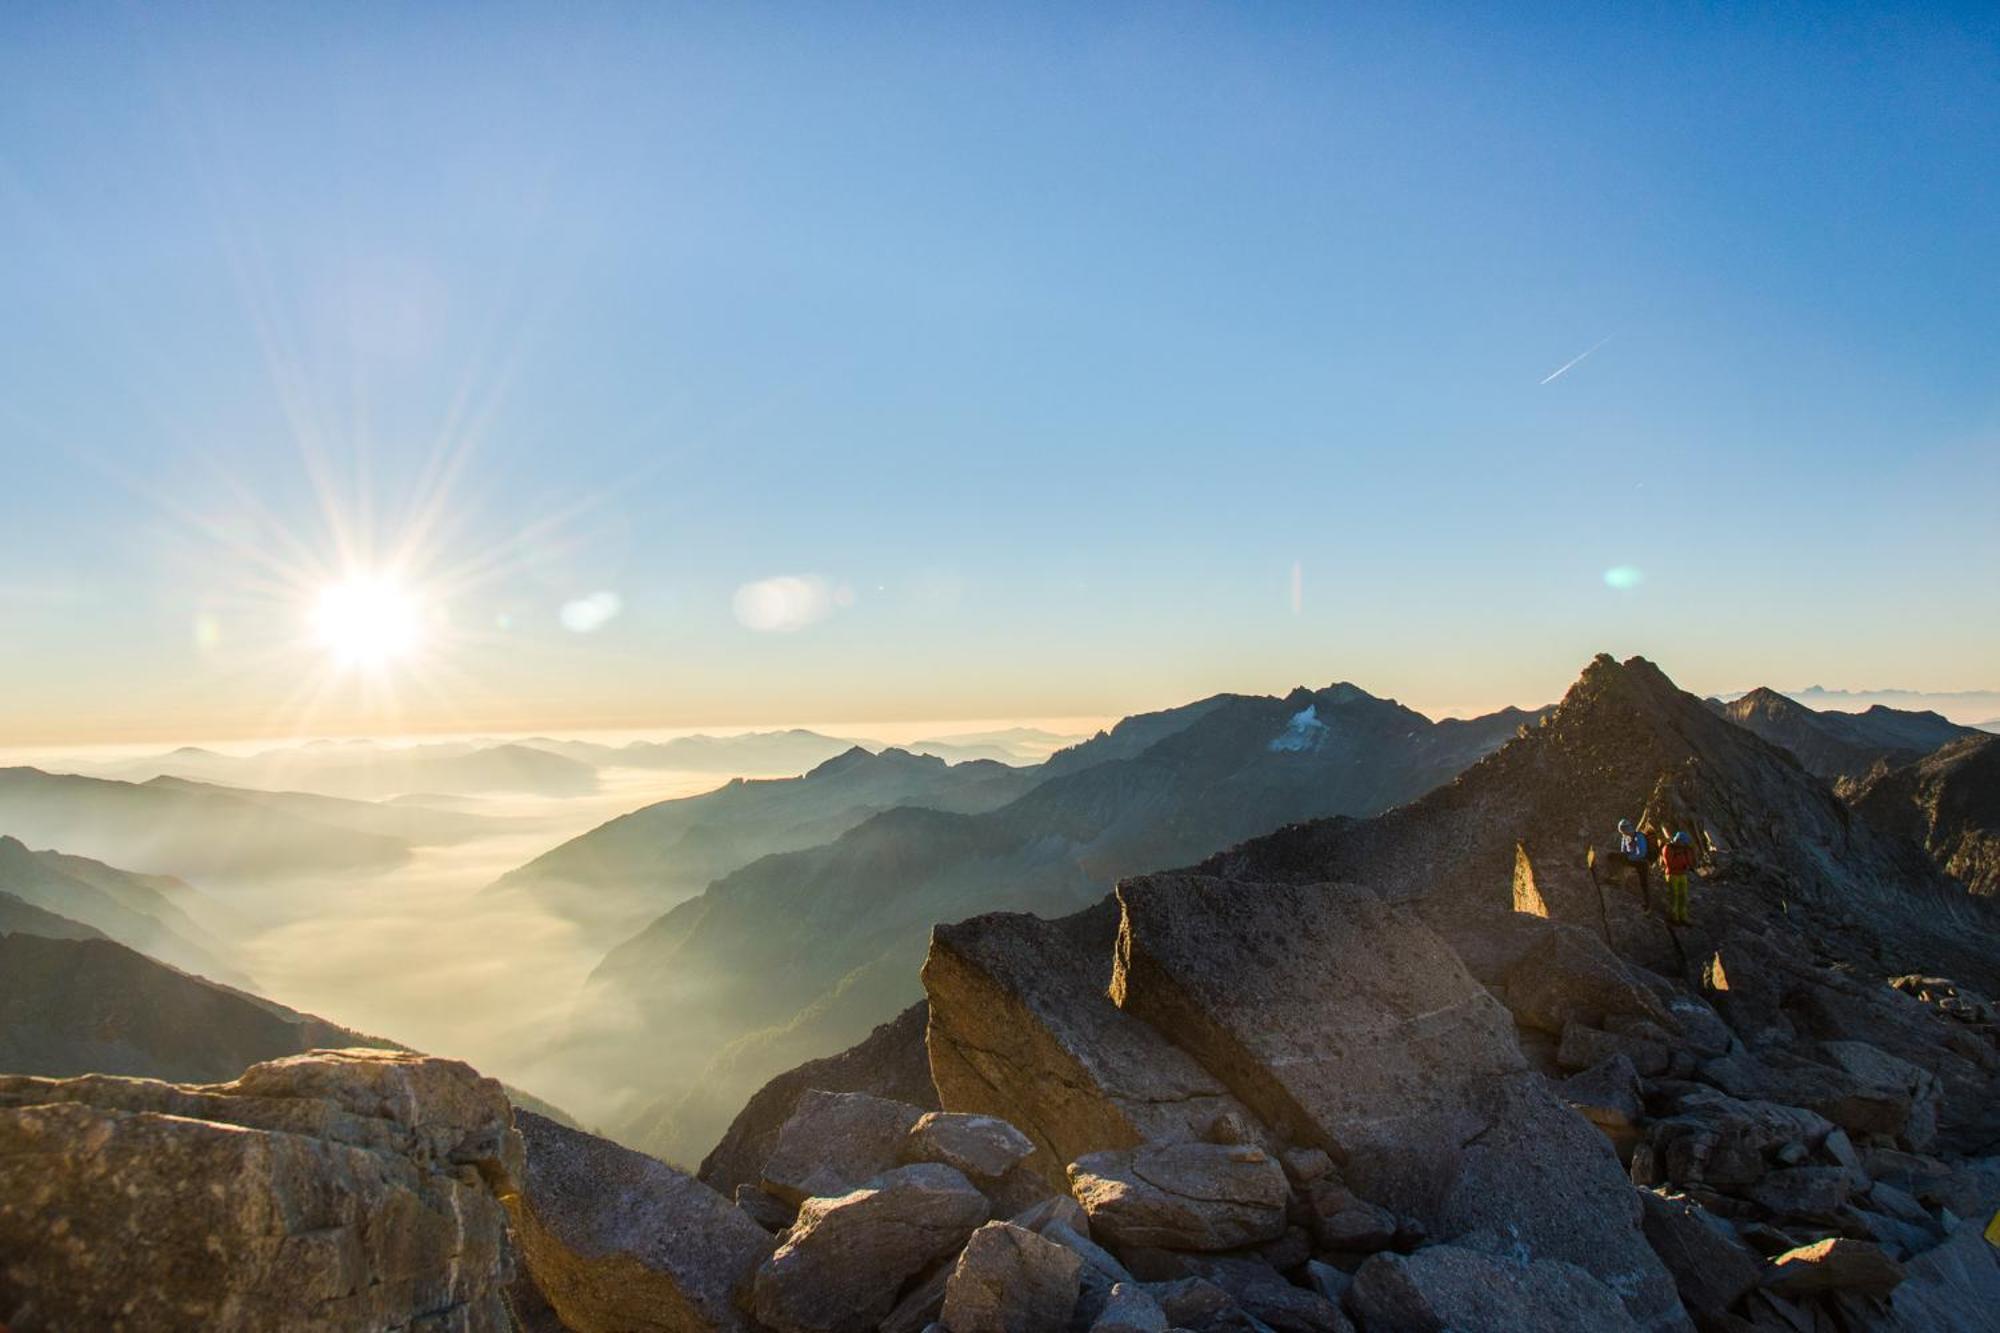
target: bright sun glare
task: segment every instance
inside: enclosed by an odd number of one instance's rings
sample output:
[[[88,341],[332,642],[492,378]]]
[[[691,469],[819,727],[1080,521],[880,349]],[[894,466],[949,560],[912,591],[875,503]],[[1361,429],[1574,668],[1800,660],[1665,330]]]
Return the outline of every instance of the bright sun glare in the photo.
[[[416,596],[393,581],[379,578],[354,578],[324,588],[318,596],[310,619],[316,639],[344,664],[374,667],[409,655],[418,647],[422,632],[421,609]]]

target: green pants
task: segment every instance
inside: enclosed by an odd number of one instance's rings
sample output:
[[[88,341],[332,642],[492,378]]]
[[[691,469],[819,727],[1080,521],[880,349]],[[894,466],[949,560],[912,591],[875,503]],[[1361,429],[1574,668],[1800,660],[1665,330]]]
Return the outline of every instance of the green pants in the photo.
[[[1682,873],[1667,876],[1668,899],[1668,920],[1674,924],[1685,925],[1690,923],[1688,911],[1688,874]]]

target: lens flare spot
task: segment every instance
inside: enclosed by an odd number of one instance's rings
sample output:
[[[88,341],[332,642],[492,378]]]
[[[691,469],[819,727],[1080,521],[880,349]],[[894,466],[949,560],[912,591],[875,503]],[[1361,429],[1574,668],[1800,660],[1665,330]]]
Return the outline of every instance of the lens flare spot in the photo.
[[[559,610],[559,618],[564,627],[573,633],[584,634],[595,632],[618,616],[622,609],[622,600],[616,592],[601,590],[566,603]]]
[[[1644,575],[1638,568],[1630,565],[1618,565],[1605,570],[1602,577],[1606,586],[1617,591],[1630,591],[1639,586],[1644,580]]]

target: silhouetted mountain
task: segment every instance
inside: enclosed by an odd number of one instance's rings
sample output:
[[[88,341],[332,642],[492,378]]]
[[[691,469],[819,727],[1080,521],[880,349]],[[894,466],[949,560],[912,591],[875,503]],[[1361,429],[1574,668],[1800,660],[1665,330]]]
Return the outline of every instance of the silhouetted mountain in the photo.
[[[1815,710],[1771,689],[1761,687],[1733,701],[1713,705],[1724,716],[1795,755],[1808,770],[1828,780],[1861,776],[1881,761],[1903,764],[1974,732],[1935,713],[1903,711],[1877,704],[1859,713]]]
[[[855,745],[798,778],[735,781],[702,795],[659,802],[618,818],[565,843],[501,878],[490,891],[523,891],[565,915],[594,927],[626,930],[694,894],[714,880],[767,855],[826,843],[883,810],[914,804],[964,813],[995,808],[1021,794],[1035,779],[1025,772],[987,761],[950,765],[939,759],[890,748],[877,755]]]
[[[954,763],[985,759],[1016,766],[1040,764],[1061,749],[1079,742],[1080,737],[1060,735],[1034,727],[1013,727],[988,732],[966,733],[917,740],[902,747],[914,753],[933,755]]]
[[[16,933],[29,934],[55,939],[103,939],[105,935],[94,928],[29,903],[9,893],[0,890],[0,934]]]
[[[175,966],[230,984],[247,984],[247,979],[221,956],[221,948],[188,914],[181,903],[196,893],[191,887],[171,877],[136,875],[87,858],[50,851],[32,851],[14,837],[0,836],[0,891],[18,902],[56,916],[53,922],[36,923],[31,917],[16,915],[11,925],[0,920],[0,928],[64,938],[78,937],[72,927],[77,924]]]
[[[235,989],[181,972],[114,941],[57,939],[19,933],[0,935],[0,1071],[58,1077],[99,1073],[189,1081],[233,1079],[252,1063],[321,1047],[394,1046]]]
[[[251,1064],[317,1049],[367,1047],[400,1051],[410,1049],[392,1041],[355,1031],[242,990],[184,972],[119,943],[87,933],[72,935],[15,930],[9,923],[7,894],[0,893],[0,1073],[62,1078],[95,1073],[193,1083],[233,1079]],[[502,1085],[513,1103],[574,1128],[575,1121],[559,1108],[511,1086]]]
[[[420,792],[463,794],[517,792],[556,797],[587,794],[598,789],[593,765],[524,744],[479,745],[460,743],[388,745],[370,741],[341,741],[277,748],[244,757],[187,746],[164,755],[122,761],[98,772],[122,778],[168,776],[245,788],[301,792],[373,800]]]
[[[120,866],[198,878],[206,875],[242,877],[390,865],[403,860],[414,842],[411,830],[429,830],[433,838],[442,832],[432,821],[449,821],[462,830],[469,816],[315,797],[244,791],[167,778],[138,784],[16,767],[0,769],[0,831],[34,844],[59,847]]]
[[[1976,894],[1988,897],[2000,895],[2000,738],[1975,733],[1915,762],[1893,767],[1883,762],[1857,782],[1842,785],[1842,791],[1857,814],[1872,825],[1905,836],[1923,846],[1942,869]]]
[[[652,1124],[673,1124],[686,1140],[647,1145],[663,1153],[689,1155],[706,1147],[748,1092],[790,1062],[841,1049],[916,998],[916,973],[932,923],[1001,907],[1057,915],[1096,899],[1116,878],[1198,857],[1285,821],[1332,813],[1371,813],[1418,795],[1504,742],[1534,716],[1514,709],[1477,720],[1438,722],[1347,684],[1280,697],[1225,696],[1129,721],[1051,759],[1026,795],[986,814],[967,814],[910,806],[873,816],[829,844],[763,859],[721,879],[614,950],[594,974],[585,1018],[626,1023],[637,1013],[656,1087],[693,1089],[675,1109],[646,1111]]]

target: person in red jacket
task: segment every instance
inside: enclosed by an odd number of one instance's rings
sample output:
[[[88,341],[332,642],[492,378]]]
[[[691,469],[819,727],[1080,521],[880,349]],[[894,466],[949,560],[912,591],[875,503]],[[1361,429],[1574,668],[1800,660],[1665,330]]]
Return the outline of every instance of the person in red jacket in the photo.
[[[1695,860],[1692,838],[1687,830],[1680,830],[1662,844],[1661,862],[1668,889],[1668,922],[1675,925],[1689,925],[1690,921],[1688,910],[1688,879]]]

